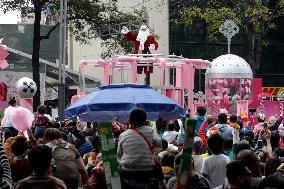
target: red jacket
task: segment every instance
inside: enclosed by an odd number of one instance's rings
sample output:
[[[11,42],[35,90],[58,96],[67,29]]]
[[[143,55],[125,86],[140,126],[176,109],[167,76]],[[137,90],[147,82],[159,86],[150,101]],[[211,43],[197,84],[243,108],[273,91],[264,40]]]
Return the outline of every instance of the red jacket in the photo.
[[[158,46],[158,44],[154,37],[150,35],[147,38],[147,39],[144,44],[144,51],[143,49],[142,54],[151,54],[149,48],[151,43],[155,45],[155,50],[157,50]],[[135,50],[134,53],[137,54],[139,54],[138,53],[140,42],[136,40],[138,34],[130,32],[129,32],[124,36],[126,37],[128,41],[133,41],[134,43]],[[147,71],[147,66],[138,66],[137,69],[137,73],[141,75],[144,68],[144,73],[148,72]],[[148,71],[151,73],[153,73],[153,66],[150,66]]]
[[[208,123],[204,120],[202,123],[202,124],[198,133],[199,137],[201,138],[203,142],[203,146],[205,147],[209,146],[208,145],[206,137],[205,129],[207,124]]]
[[[147,39],[144,44],[144,50],[141,52],[144,54],[151,54],[149,50],[150,44],[154,44],[155,46],[156,51],[158,47],[158,44],[154,37],[150,35],[147,38]],[[136,40],[138,35],[138,34],[130,32],[129,32],[124,36],[128,39],[126,40],[132,41],[134,42],[135,52],[133,53],[137,54],[138,54],[138,53],[140,42]]]

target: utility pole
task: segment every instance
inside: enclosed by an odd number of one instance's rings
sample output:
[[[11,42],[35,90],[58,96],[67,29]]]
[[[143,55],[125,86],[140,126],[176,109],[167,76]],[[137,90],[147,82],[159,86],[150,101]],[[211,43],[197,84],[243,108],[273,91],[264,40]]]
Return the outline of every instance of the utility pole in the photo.
[[[64,119],[64,112],[66,105],[66,85],[65,81],[66,63],[66,53],[67,47],[66,43],[67,37],[67,13],[68,5],[67,0],[60,0],[60,19],[59,38],[59,82],[60,82],[58,86],[58,112],[59,120],[63,121]]]

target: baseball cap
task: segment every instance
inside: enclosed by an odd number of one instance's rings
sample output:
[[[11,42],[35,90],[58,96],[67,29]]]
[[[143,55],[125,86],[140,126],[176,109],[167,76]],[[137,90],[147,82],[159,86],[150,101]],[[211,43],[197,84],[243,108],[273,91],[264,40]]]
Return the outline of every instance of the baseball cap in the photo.
[[[197,153],[201,153],[203,150],[203,142],[201,138],[197,136],[195,137],[194,138],[193,150]]]

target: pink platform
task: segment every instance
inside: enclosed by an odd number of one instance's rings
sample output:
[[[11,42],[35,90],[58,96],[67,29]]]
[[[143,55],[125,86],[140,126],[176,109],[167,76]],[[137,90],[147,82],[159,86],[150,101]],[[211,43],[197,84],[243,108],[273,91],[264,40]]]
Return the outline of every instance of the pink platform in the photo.
[[[129,54],[130,55],[116,56],[107,60],[82,60],[80,63],[80,88],[81,92],[85,93],[84,72],[84,68],[87,66],[102,67],[104,71],[103,76],[103,84],[108,85],[112,83],[111,78],[115,72],[123,70],[130,71],[131,78],[126,82],[137,83],[138,76],[136,71],[138,66],[146,66],[150,64],[159,69],[160,75],[160,86],[157,86],[161,93],[177,101],[180,105],[185,106],[188,108],[194,109],[193,93],[194,85],[194,78],[196,69],[207,69],[211,63],[209,61],[200,59],[189,59],[181,57],[175,56],[167,56],[150,54],[141,54],[137,55]],[[172,68],[176,68],[176,74],[175,78],[176,84],[174,87],[165,87],[170,85],[166,83],[166,75],[165,77],[166,70]],[[184,97],[185,90],[187,91],[188,97],[188,101],[186,104]],[[192,111],[193,115],[195,113]]]

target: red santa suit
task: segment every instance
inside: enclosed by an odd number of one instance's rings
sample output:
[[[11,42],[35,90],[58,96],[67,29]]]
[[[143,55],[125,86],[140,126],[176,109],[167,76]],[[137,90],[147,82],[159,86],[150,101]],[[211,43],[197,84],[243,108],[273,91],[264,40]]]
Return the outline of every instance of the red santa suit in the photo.
[[[127,32],[127,33],[123,35],[125,36],[127,40],[135,42],[134,43],[135,50],[134,53],[137,54],[151,54],[150,50],[150,46],[153,44],[156,51],[158,47],[158,44],[154,37],[152,35],[148,35],[146,39],[144,41],[144,46],[140,47],[141,40],[143,41],[143,39],[140,39],[137,33]],[[142,74],[143,69],[145,74],[147,71],[151,73],[153,73],[153,66],[149,66],[149,68],[146,67],[148,66],[138,66],[137,68],[137,72],[138,74]]]

